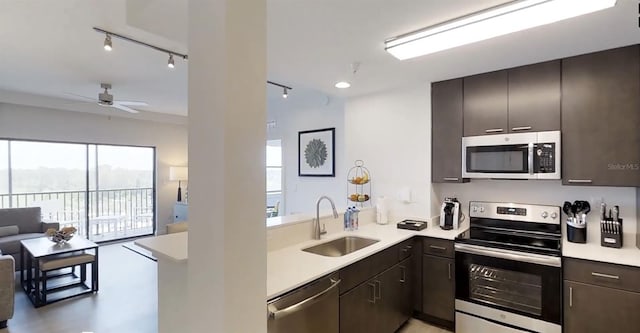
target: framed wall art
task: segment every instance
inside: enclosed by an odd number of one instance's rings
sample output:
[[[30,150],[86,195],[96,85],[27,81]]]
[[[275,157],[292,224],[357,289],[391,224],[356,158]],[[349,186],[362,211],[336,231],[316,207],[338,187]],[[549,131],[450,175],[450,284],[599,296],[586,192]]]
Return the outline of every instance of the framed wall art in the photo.
[[[298,137],[299,154],[298,155],[298,176],[326,177],[335,177],[335,128],[327,128],[323,129],[306,131],[300,131]]]

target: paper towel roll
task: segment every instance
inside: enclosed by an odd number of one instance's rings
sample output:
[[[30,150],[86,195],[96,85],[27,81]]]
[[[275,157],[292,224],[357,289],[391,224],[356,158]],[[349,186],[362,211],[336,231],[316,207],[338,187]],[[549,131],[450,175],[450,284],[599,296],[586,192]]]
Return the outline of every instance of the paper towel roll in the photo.
[[[376,204],[376,222],[379,224],[387,224],[388,222],[388,204],[387,199],[383,196],[382,196],[377,199]]]

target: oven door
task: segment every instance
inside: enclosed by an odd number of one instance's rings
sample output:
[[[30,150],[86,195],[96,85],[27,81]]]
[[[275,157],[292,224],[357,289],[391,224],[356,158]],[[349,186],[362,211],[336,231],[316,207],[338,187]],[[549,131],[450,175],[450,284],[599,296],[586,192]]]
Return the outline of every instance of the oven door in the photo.
[[[474,245],[457,243],[455,256],[456,266],[456,304],[460,301],[470,304],[469,309],[484,307],[495,310],[516,314],[520,318],[530,318],[539,321],[561,325],[562,309],[562,281],[561,258],[552,256],[526,253],[501,249],[497,249]],[[486,317],[481,313],[475,313],[471,310],[466,310],[473,312],[466,315]],[[529,327],[530,331],[537,331]],[[456,310],[460,310],[457,305]]]
[[[496,178],[519,179],[529,179],[536,178],[533,162],[534,144],[537,139],[536,133],[520,133],[518,134],[512,134],[468,137],[464,137],[462,141],[463,146],[462,149],[462,176],[465,178]]]

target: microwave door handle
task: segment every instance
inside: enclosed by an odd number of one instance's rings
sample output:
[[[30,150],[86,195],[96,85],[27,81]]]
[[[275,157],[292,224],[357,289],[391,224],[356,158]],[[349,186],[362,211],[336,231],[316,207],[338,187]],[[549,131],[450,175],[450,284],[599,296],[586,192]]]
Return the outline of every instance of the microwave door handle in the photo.
[[[529,174],[533,175],[534,173],[533,166],[534,168],[534,145],[533,143],[529,143],[528,146],[528,164]]]

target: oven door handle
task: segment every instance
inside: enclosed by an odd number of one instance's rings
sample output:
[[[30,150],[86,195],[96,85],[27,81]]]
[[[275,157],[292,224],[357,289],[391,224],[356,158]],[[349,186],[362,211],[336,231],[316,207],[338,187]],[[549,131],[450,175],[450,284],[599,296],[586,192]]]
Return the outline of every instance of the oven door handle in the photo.
[[[491,257],[528,263],[548,266],[557,267],[561,267],[561,258],[559,257],[548,256],[544,255],[518,252],[510,250],[491,248],[467,244],[455,244],[455,251],[460,252]]]

